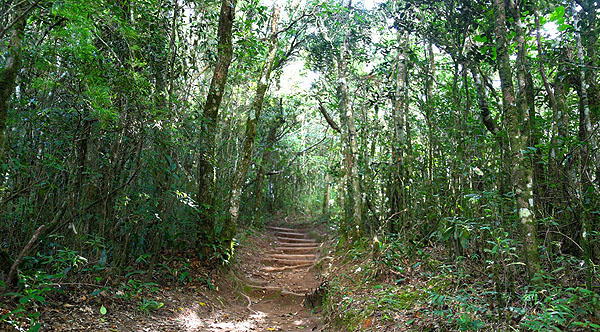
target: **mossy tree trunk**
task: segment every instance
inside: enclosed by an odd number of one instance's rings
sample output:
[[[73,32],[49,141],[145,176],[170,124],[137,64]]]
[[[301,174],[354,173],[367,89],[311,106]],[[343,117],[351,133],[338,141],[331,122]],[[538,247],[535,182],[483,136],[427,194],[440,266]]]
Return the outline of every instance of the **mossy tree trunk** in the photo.
[[[237,0],[222,0],[220,12],[218,31],[218,58],[204,106],[203,115],[203,123],[199,146],[200,152],[200,157],[198,161],[198,194],[197,198],[200,211],[200,243],[205,244],[214,243],[214,231],[215,225],[214,204],[216,173],[215,168],[216,127],[219,110],[228,78],[228,74],[233,55],[232,30]]]
[[[7,52],[3,66],[0,70],[0,185],[4,178],[2,165],[5,161],[6,151],[5,153],[6,137],[6,124],[10,97],[15,90],[17,74],[21,66],[21,47],[23,39],[27,17],[26,13],[28,5],[28,1],[22,1],[14,11],[12,17],[15,21],[8,33],[8,39]]]
[[[520,93],[516,96],[513,81],[512,67],[510,60],[506,23],[506,16],[507,10],[504,0],[494,0],[496,23],[495,30],[498,68],[501,81],[502,96],[505,120],[509,144],[510,166],[512,183],[516,200],[517,217],[520,222],[522,231],[523,253],[527,262],[527,268],[530,280],[540,273],[540,260],[537,245],[537,224],[533,209],[533,168],[530,162],[530,150],[527,145],[529,141],[530,129],[530,118],[529,105],[526,94],[527,89],[526,74],[526,46],[525,37],[522,29],[515,29],[515,33],[518,47],[517,64],[517,82]],[[516,17],[515,25],[520,27],[522,23],[520,19],[520,9],[514,0],[509,0],[509,10],[519,13]]]

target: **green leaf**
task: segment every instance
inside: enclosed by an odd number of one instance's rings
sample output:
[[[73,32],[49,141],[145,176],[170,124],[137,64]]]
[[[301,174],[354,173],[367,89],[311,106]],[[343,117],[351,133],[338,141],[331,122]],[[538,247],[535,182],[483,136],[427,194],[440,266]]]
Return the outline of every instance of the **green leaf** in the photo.
[[[562,24],[558,26],[557,30],[561,32],[566,30],[570,28],[572,28],[572,26],[568,24]]]
[[[37,295],[31,295],[32,298],[40,302],[44,302],[45,300],[45,298],[41,296]]]
[[[103,304],[100,309],[100,313],[103,315],[105,315],[107,312],[107,310],[105,306]]]
[[[565,7],[563,6],[559,6],[555,8],[554,12],[550,14],[550,19],[551,21],[555,21],[561,18],[565,15]]]
[[[487,42],[487,36],[483,35],[476,35],[478,36],[474,36],[473,39],[474,41],[483,43]]]

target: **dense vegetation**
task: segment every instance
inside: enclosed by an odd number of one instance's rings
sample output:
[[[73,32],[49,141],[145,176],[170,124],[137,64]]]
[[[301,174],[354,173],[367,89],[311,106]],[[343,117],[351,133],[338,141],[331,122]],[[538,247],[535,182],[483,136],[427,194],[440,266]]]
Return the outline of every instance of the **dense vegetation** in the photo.
[[[135,264],[153,273],[165,252],[183,252],[203,258],[208,266],[227,263],[235,253],[237,226],[260,226],[273,213],[321,216],[336,226],[339,252],[367,252],[396,273],[404,274],[400,266],[429,250],[450,269],[432,268],[448,275],[457,274],[456,289],[468,282],[494,285],[444,304],[449,287],[425,299],[455,328],[479,329],[492,320],[531,330],[599,328],[600,198],[600,162],[599,3],[595,1],[495,0],[389,0],[367,6],[361,1],[318,0],[277,2],[271,7],[257,0],[190,1],[150,0],[3,0],[0,4],[0,288],[31,303],[45,286],[91,275],[122,274]],[[469,308],[449,303],[479,303]]]

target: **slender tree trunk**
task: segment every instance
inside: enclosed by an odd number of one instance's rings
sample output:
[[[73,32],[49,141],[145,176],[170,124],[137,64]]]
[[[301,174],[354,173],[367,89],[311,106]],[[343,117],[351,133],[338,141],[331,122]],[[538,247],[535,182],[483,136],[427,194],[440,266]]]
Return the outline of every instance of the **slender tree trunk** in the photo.
[[[337,93],[339,105],[340,118],[346,134],[346,143],[345,154],[347,178],[348,182],[347,187],[347,203],[349,207],[348,224],[349,235],[350,239],[358,239],[365,230],[365,226],[362,219],[362,196],[360,188],[360,181],[358,171],[358,147],[354,113],[348,102],[347,63],[348,49],[347,40],[348,36],[346,36],[342,45],[337,61],[337,68],[338,80]]]
[[[17,74],[21,66],[21,46],[23,39],[27,16],[24,11],[26,11],[28,6],[28,1],[23,1],[15,10],[13,17],[16,21],[12,26],[8,33],[8,39],[7,52],[3,66],[0,70],[0,184],[2,184],[4,177],[2,166],[5,160],[6,130],[6,124],[10,97],[15,89]]]
[[[592,254],[593,248],[589,237],[592,233],[592,219],[595,217],[589,212],[593,207],[593,197],[597,189],[594,184],[595,178],[594,167],[598,158],[596,157],[597,151],[596,137],[593,134],[591,122],[589,98],[588,93],[589,84],[586,75],[586,66],[584,53],[584,49],[582,43],[581,32],[575,33],[577,52],[577,57],[580,65],[579,74],[579,109],[580,113],[579,126],[579,138],[582,143],[580,150],[580,175],[582,207],[581,240],[583,250],[583,254],[586,265],[586,285],[591,290],[593,278],[593,267]],[[577,30],[581,31],[581,24],[578,18],[578,14],[574,13],[574,25]],[[573,0],[573,11],[575,12],[575,3]]]
[[[330,183],[329,185],[330,180],[330,176],[328,170],[326,170],[325,177],[325,181],[324,186],[325,186],[324,190],[322,206],[322,216],[325,218],[329,219],[329,210],[330,190]]]
[[[257,125],[261,113],[266,92],[269,85],[270,78],[277,50],[278,39],[277,36],[277,24],[279,16],[279,7],[276,3],[273,8],[273,12],[271,20],[271,34],[269,40],[269,47],[260,78],[257,84],[255,96],[251,108],[251,112],[246,123],[245,137],[241,155],[231,185],[229,201],[229,214],[223,228],[223,232],[220,237],[224,243],[223,249],[227,251],[231,250],[232,241],[237,229],[237,225],[239,217],[239,209],[241,198],[243,183],[246,177],[248,169],[250,165],[253,152]]]
[[[496,23],[496,44],[498,65],[502,88],[503,106],[506,118],[506,123],[510,146],[510,165],[512,172],[512,182],[515,194],[518,219],[521,223],[524,255],[527,261],[527,266],[530,280],[540,273],[540,261],[537,246],[537,225],[533,210],[533,170],[527,155],[527,144],[529,140],[529,107],[525,93],[526,89],[526,68],[525,64],[526,48],[524,35],[520,29],[515,31],[518,45],[517,66],[517,79],[519,90],[519,99],[516,98],[513,83],[512,67],[510,62],[506,26],[506,9],[504,0],[494,0]],[[520,26],[520,9],[513,0],[509,0],[509,8],[518,13],[515,25]]]
[[[559,147],[559,141],[562,141],[558,134],[558,121],[560,113],[564,113],[565,109],[559,110],[555,94],[551,87],[547,77],[545,66],[544,52],[543,45],[541,41],[541,35],[540,16],[538,8],[536,6],[534,10],[536,33],[536,39],[539,56],[539,70],[546,93],[548,96],[549,104],[552,111],[552,125],[549,155],[548,172],[546,181],[551,181],[556,184],[556,181],[560,181],[561,168],[561,164],[559,161],[559,151],[557,150]],[[551,187],[549,188],[552,193],[551,199],[553,207],[556,205],[561,204],[560,195],[560,186]],[[553,213],[553,211],[548,212]]]
[[[434,190],[434,172],[433,168],[434,150],[434,132],[432,116],[433,114],[433,80],[435,73],[435,57],[432,48],[432,44],[428,43],[425,54],[428,59],[428,66],[427,70],[428,76],[425,83],[425,94],[426,98],[425,111],[425,117],[427,128],[427,140],[428,144],[427,149],[427,178],[426,199],[428,202],[432,202]]]
[[[202,132],[199,146],[200,152],[200,158],[198,162],[198,204],[200,208],[200,241],[205,244],[214,242],[214,230],[215,226],[214,215],[214,202],[216,175],[215,164],[216,131],[218,114],[228,77],[228,73],[233,54],[232,31],[237,0],[222,0],[221,5],[218,32],[218,58],[204,107]]]
[[[406,185],[405,162],[405,147],[406,143],[405,134],[405,98],[407,67],[407,55],[408,39],[406,33],[398,31],[397,36],[396,75],[396,90],[394,96],[392,112],[393,137],[392,146],[392,162],[393,168],[391,193],[393,197],[390,197],[391,209],[390,233],[396,233],[401,228],[405,227],[404,223],[406,219],[406,204],[405,189]]]

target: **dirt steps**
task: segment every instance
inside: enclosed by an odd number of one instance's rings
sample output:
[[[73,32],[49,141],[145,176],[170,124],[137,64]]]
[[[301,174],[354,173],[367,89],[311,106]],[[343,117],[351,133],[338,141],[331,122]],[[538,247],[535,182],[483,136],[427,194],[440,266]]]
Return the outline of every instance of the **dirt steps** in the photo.
[[[271,226],[266,227],[275,234],[277,245],[275,248],[275,252],[271,253],[265,257],[264,261],[271,264],[271,267],[264,267],[268,270],[277,269],[279,265],[290,269],[310,266],[316,261],[319,244],[315,240],[310,238],[306,230],[281,227]]]

